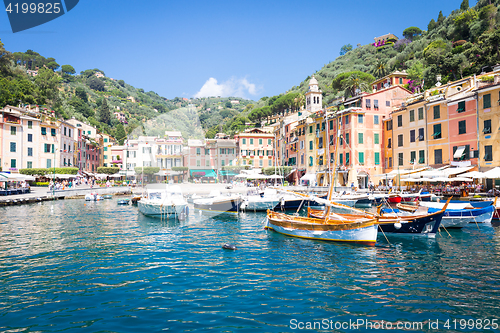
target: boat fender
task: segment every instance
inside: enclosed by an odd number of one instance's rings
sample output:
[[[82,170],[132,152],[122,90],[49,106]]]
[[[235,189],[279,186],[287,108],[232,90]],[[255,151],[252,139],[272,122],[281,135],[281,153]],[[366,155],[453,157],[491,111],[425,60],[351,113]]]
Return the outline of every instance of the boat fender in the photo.
[[[221,247],[224,249],[231,250],[235,250],[237,249],[236,245],[228,243],[225,244]]]
[[[398,222],[396,223],[394,223],[394,227],[397,229],[400,229],[402,226],[402,224]]]

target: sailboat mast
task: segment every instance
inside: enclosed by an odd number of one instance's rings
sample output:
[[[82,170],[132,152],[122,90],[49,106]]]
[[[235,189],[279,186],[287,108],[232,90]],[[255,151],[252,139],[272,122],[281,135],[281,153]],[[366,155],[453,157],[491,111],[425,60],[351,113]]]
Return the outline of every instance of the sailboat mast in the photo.
[[[337,138],[336,140],[334,153],[335,161],[334,165],[333,170],[335,173],[337,162],[337,154],[340,137],[340,131],[341,119],[337,114]],[[333,183],[335,179],[334,175],[331,175],[332,182],[330,183],[330,187],[328,197],[328,201],[330,202],[332,198],[333,194],[333,187],[334,189]],[[326,212],[325,217],[328,217],[330,213],[331,208],[330,204],[327,208]]]

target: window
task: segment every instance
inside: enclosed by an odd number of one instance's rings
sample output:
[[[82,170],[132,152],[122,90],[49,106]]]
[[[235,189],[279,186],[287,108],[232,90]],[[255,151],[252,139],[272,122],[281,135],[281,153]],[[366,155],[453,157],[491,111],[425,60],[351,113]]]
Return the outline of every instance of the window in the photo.
[[[492,146],[490,145],[486,146],[484,146],[485,150],[485,154],[484,159],[486,161],[493,161],[492,148]]]
[[[221,160],[221,166],[225,166],[225,161],[223,160]],[[262,162],[262,160],[259,161]]]
[[[441,106],[437,105],[436,106],[435,105],[433,109],[434,115],[434,119],[439,119],[440,117],[440,107]]]
[[[323,137],[320,137],[318,141],[318,147],[319,149],[323,148]]]
[[[392,139],[390,138],[388,138],[388,144],[387,148],[392,148]]]
[[[403,79],[401,78],[399,78],[399,84],[403,84]]]
[[[399,134],[401,135],[398,135],[398,147],[402,147],[403,145],[403,134]]]
[[[272,166],[272,160],[268,160],[268,166]],[[303,159],[303,154],[302,157]],[[303,164],[303,163],[302,162],[302,164]]]
[[[196,155],[201,155],[201,149],[200,148],[196,148]]]
[[[415,117],[414,110],[410,110],[409,112],[409,116],[410,120],[408,121],[413,122],[415,121]]]
[[[242,144],[245,145],[246,143],[246,138],[243,138],[242,140]]]
[[[272,145],[272,139],[268,139],[268,145]]]
[[[261,166],[262,168],[263,164],[263,160],[259,160],[259,166]],[[224,166],[224,161],[222,161],[222,166]]]
[[[464,119],[463,121],[459,121],[458,125],[459,129],[459,134],[465,134],[466,132],[466,122]]]
[[[322,131],[324,131],[326,127],[326,123],[324,122],[323,121],[321,128]]]
[[[210,160],[206,160],[206,166],[209,167],[210,167]]]
[[[28,134],[27,137],[27,141],[29,142],[33,142],[33,135],[32,134]]]
[[[28,129],[32,129],[33,127],[33,122],[32,121],[28,121]]]
[[[262,145],[263,143],[263,139],[259,139],[259,145]]]
[[[358,133],[358,144],[363,144],[363,133]]]
[[[374,102],[374,108],[377,109],[379,108],[378,100],[375,99]]]
[[[313,133],[313,129],[312,125],[310,126],[309,127],[309,133],[312,134]]]
[[[16,152],[16,142],[10,142],[10,152]]]
[[[363,116],[364,115],[360,114],[358,116],[358,124],[363,124],[364,118],[363,120]]]
[[[404,157],[403,153],[399,153],[398,156],[398,164],[399,166],[403,166],[404,158]]]
[[[368,108],[371,108],[371,100],[370,99],[367,99],[365,100],[366,108],[370,109]]]
[[[197,164],[197,166],[201,166],[201,163],[198,159]]]
[[[376,155],[374,155],[375,159],[375,165],[380,165],[380,153],[378,152],[373,153]]]
[[[359,163],[362,165],[364,165],[364,152],[359,152],[358,155]]]
[[[489,120],[484,120],[483,133],[486,134],[492,133],[491,128],[491,119],[487,119]]]
[[[483,109],[490,108],[491,106],[491,95],[489,94],[487,94],[483,96]]]
[[[329,144],[329,145],[333,145],[334,142],[333,135],[330,135]]]
[[[318,163],[320,166],[323,165],[323,156],[320,156],[319,159],[319,163]]]
[[[16,159],[11,159],[11,168],[16,168]]]
[[[56,129],[55,128],[51,128],[51,136],[56,136]]]
[[[390,101],[386,101],[386,106],[389,107],[391,106]]]
[[[51,168],[51,159],[47,159],[46,162],[46,168]]]
[[[423,108],[419,108],[418,111],[418,120],[423,120],[424,118],[424,110]]]
[[[104,147],[104,151],[107,151],[108,149],[108,147]]]
[[[17,130],[16,127],[12,126],[11,126],[10,130],[11,128],[11,135],[16,135]]]
[[[379,144],[379,133],[374,133],[374,144]]]
[[[459,113],[467,111],[465,109],[465,101],[462,101],[458,103],[458,105],[457,112]]]
[[[345,156],[346,154],[346,162],[345,162],[347,167],[349,164],[350,166],[350,153],[346,153]]]
[[[343,154],[339,154],[339,165],[343,165]],[[333,161],[333,158],[332,159]]]
[[[433,128],[434,132],[432,136],[435,138],[433,139],[440,139],[442,138],[441,131],[441,124],[437,124],[433,126]]]
[[[210,155],[210,149],[206,149],[205,147],[204,152],[205,150],[205,155]]]
[[[28,147],[27,151],[27,155],[29,156],[33,156],[33,148],[29,147]]]
[[[333,120],[330,120],[329,127],[331,129],[333,129]]]
[[[347,145],[349,145],[350,141],[350,135],[351,134],[347,133],[345,135],[345,140]]]
[[[88,131],[88,135],[91,135],[91,131]]]
[[[311,141],[313,140],[309,141],[309,150],[313,150],[313,141]]]
[[[415,142],[415,130],[411,130],[410,133],[410,142]]]
[[[470,145],[467,145],[463,146],[453,146],[453,160],[456,161],[465,160],[469,160],[470,158]],[[459,156],[455,156],[456,152],[460,147],[461,155]]]
[[[388,120],[390,121],[387,121],[386,125],[387,131],[393,130],[392,129],[392,120]]]
[[[390,157],[389,156],[388,161],[389,168],[392,168],[392,157]]]
[[[224,148],[220,148],[219,154],[220,152],[221,156],[223,154],[225,154],[225,149]]]
[[[311,155],[309,158],[309,166],[313,166],[313,158]]]
[[[374,124],[377,125],[379,124],[379,116],[378,115],[374,115]]]
[[[397,119],[398,121],[398,127],[402,127],[403,124],[402,119],[402,115],[398,115]]]
[[[47,133],[46,132],[46,128],[45,127],[41,127],[41,135],[46,135]]]
[[[442,164],[442,149],[438,149],[434,150],[434,163],[437,164]]]
[[[425,152],[424,150],[420,150],[419,153],[419,161],[417,161],[421,164],[425,163]]]
[[[68,129],[68,136],[71,137],[71,129]],[[70,163],[70,165],[71,165],[71,164]]]
[[[46,153],[50,153],[51,145],[49,144],[44,144],[44,152]]]
[[[415,162],[416,156],[416,151],[411,151],[410,154],[410,163],[414,164],[413,163]]]
[[[32,167],[33,162],[29,161],[27,163],[27,168],[29,169],[33,168]]]
[[[419,135],[418,139],[419,141],[423,141],[424,139],[424,128],[419,128]]]
[[[250,144],[253,145],[254,143],[254,141],[252,137],[250,140]]]
[[[349,124],[349,117],[351,116],[347,115],[345,117],[345,123],[346,125]]]

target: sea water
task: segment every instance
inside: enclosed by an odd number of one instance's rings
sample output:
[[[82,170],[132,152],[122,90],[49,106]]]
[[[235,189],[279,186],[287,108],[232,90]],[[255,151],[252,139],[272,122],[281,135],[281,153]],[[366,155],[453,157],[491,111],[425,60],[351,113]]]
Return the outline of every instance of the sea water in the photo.
[[[114,199],[97,202],[70,200],[0,208],[0,331],[75,332],[113,331],[117,332],[194,331],[239,332],[293,332],[301,329],[348,331],[369,331],[399,324],[414,325],[412,331],[494,331],[492,324],[500,319],[500,229],[490,225],[470,225],[460,231],[441,232],[435,239],[417,236],[379,236],[377,246],[369,247],[293,238],[263,229],[265,213],[245,213],[238,216],[205,216],[191,208],[188,219],[181,221],[145,217],[133,206],[119,206]],[[489,329],[479,328],[478,320],[490,320]],[[226,242],[237,245],[236,251],[221,249]]]

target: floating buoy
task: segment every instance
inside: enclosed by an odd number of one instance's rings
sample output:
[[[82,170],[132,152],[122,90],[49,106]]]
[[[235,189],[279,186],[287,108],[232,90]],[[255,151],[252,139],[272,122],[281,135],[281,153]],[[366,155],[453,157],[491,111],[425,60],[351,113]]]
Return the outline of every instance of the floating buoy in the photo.
[[[397,229],[400,229],[402,226],[402,224],[398,222],[396,223],[394,223],[394,227]]]
[[[237,249],[236,245],[227,243],[223,245],[222,248],[225,249],[231,250],[235,250]]]

